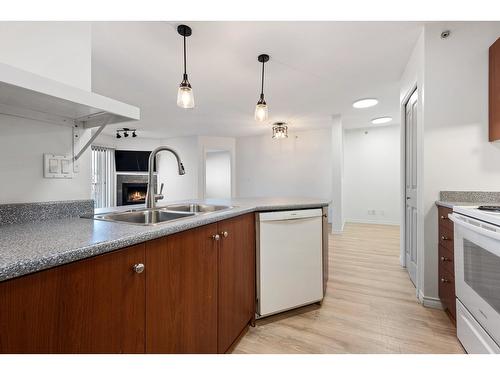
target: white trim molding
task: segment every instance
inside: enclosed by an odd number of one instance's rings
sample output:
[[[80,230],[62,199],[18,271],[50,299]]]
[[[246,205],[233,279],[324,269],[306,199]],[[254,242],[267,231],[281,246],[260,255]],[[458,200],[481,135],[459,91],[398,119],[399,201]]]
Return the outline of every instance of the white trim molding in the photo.
[[[355,223],[368,224],[390,225],[395,226],[400,226],[400,222],[390,221],[378,220],[374,220],[354,219],[346,219],[345,222]]]
[[[418,297],[419,300],[422,304],[425,307],[437,309],[444,310],[444,308],[439,298],[434,297],[424,296],[422,292],[420,290]]]

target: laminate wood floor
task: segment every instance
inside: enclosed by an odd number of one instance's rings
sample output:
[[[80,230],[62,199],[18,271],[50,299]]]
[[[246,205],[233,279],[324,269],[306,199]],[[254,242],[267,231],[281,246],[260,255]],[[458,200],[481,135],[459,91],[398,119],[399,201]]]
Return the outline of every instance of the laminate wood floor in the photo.
[[[455,328],[444,311],[424,307],[417,302],[414,288],[405,270],[399,266],[399,226],[354,224],[347,223],[343,235],[330,235],[329,256],[330,277],[326,296],[321,306],[313,305],[257,321],[256,327],[252,327],[236,346],[233,353],[369,353],[464,353],[457,339]]]

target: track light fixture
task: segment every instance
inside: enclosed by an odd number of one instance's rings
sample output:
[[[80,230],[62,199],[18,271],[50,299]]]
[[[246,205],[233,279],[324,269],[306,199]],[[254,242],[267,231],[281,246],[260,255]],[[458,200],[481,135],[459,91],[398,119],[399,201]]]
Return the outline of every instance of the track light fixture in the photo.
[[[136,131],[138,130],[134,129],[126,128],[116,129],[116,138],[119,139],[123,137],[127,138],[128,136],[129,138],[129,132],[131,132],[133,138],[137,137]]]
[[[264,85],[264,66],[266,62],[270,59],[269,55],[265,54],[258,55],[258,60],[262,65],[261,87],[261,91],[259,100],[256,106],[254,115],[256,120],[260,122],[266,121],[268,118],[268,107],[266,102],[264,98],[264,91],[263,93]]]
[[[187,71],[186,66],[186,37],[188,37],[192,34],[192,30],[189,26],[185,25],[180,25],[177,27],[177,31],[183,38],[184,65],[184,70],[183,79],[180,84],[178,90],[177,100],[177,104],[179,107],[188,109],[190,108],[194,108],[194,96],[192,88],[188,79]]]

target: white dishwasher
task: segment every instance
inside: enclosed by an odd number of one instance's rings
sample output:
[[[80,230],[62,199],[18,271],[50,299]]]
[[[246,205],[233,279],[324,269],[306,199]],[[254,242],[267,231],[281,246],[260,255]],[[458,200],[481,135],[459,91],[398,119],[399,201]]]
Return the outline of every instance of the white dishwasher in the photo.
[[[323,264],[322,209],[306,209],[302,210],[266,212],[257,214],[257,318],[263,317],[298,307],[321,301],[323,297]]]

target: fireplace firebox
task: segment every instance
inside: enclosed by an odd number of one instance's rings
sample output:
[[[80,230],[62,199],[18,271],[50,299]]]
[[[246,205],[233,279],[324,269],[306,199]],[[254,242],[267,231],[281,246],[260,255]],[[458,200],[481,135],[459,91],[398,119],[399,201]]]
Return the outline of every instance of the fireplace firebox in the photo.
[[[144,204],[147,191],[147,181],[148,177],[147,174],[116,174],[116,202],[117,206]],[[156,173],[153,177],[154,184],[156,187],[157,176]]]

